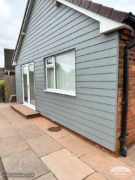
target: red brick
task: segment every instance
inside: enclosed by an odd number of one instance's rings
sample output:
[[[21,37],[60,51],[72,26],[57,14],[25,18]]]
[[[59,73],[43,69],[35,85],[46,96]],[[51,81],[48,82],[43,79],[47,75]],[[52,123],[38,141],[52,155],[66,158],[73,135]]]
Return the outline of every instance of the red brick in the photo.
[[[135,143],[135,48],[132,48],[129,53],[129,85],[128,94],[129,98],[128,103],[128,107],[127,124],[127,130],[128,134],[126,143],[129,146],[134,143]],[[121,130],[121,125],[122,107],[122,97],[123,91],[122,93],[123,75],[123,66],[124,52],[124,48],[127,42],[130,42],[133,38],[133,37],[130,30],[128,30],[124,29],[120,31],[120,41],[119,46],[120,50],[119,55],[120,60],[119,63],[119,71],[118,90],[118,98],[117,107],[118,105],[117,112],[117,147],[117,151],[118,153],[120,143],[119,138]]]

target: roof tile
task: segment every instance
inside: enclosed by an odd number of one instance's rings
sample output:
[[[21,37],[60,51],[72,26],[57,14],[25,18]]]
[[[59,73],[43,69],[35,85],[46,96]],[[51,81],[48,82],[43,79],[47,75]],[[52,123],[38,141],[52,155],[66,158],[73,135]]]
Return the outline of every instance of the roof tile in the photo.
[[[114,8],[110,8],[105,6],[101,6],[101,7],[98,13],[99,14],[106,17],[110,17],[112,13],[113,9]]]
[[[73,3],[79,6],[80,6],[82,0],[73,0]]]
[[[108,17],[114,20],[119,22],[123,22],[123,21],[125,18],[127,14],[127,13],[121,11],[113,10],[111,15],[112,16]]]
[[[82,0],[80,6],[86,9],[88,9],[90,4],[91,3],[87,0]]]
[[[90,2],[90,5],[88,9],[96,13],[98,13],[99,9],[100,11],[101,5],[102,4],[94,3],[91,1]]]
[[[94,12],[103,16],[111,19],[122,23],[125,19],[125,18],[128,13],[121,11],[113,10],[115,9],[106,6],[100,5],[102,4],[95,3],[91,1],[87,0],[65,0],[67,1],[77,5],[83,8],[90,10],[90,11]]]

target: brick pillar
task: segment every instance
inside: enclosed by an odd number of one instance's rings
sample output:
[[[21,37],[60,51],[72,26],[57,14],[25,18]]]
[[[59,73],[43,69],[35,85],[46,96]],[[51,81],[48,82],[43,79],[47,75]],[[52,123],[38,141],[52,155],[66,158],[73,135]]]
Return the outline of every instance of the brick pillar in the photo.
[[[128,107],[127,124],[127,137],[126,144],[128,147],[135,143],[135,48],[131,48],[133,49],[129,50],[129,82],[128,97],[129,95],[128,103]],[[118,91],[117,114],[117,149],[116,153],[119,153],[120,149],[120,139],[121,131],[122,113],[122,101],[123,93],[122,95],[123,81],[123,66],[124,52],[124,48],[127,42],[131,42],[134,38],[130,30],[122,29],[124,30],[120,30],[119,35],[119,49],[120,47],[119,56],[119,72],[118,79],[119,77],[118,84]]]

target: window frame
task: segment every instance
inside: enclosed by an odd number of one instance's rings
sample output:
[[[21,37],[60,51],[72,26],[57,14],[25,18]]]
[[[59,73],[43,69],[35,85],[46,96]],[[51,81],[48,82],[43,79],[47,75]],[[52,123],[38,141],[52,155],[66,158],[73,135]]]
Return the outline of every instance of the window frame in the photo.
[[[56,82],[55,78],[56,80],[55,69],[55,57],[53,56],[45,59],[46,69],[45,67],[46,71],[46,90],[55,89],[56,89]],[[54,70],[54,88],[48,88],[48,69],[50,69],[53,68]],[[47,60],[49,59],[52,59],[53,60],[53,64],[47,64]]]
[[[65,54],[69,52],[69,53],[73,51],[74,51],[75,54],[75,50],[69,50],[71,51],[67,51],[62,53],[57,54],[54,56],[49,57],[44,59],[45,60],[45,64],[46,68],[45,66],[46,76],[46,89],[43,91],[48,92],[60,94],[72,96],[76,96],[76,77],[75,80],[75,91],[68,91],[60,89],[57,89],[56,86],[56,80],[57,82],[56,77],[56,56],[63,54]],[[54,88],[48,88],[48,69],[50,68],[54,68]],[[47,64],[47,60],[49,59],[52,59],[53,60],[53,64]]]

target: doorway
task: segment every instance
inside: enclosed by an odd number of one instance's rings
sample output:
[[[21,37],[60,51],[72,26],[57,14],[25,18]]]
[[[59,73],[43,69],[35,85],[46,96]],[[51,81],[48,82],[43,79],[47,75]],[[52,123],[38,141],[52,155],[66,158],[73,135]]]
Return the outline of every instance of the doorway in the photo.
[[[28,63],[30,64],[26,64],[22,66],[22,79],[23,95],[23,103],[27,106],[33,109],[35,109],[35,88],[34,73],[34,63]]]

